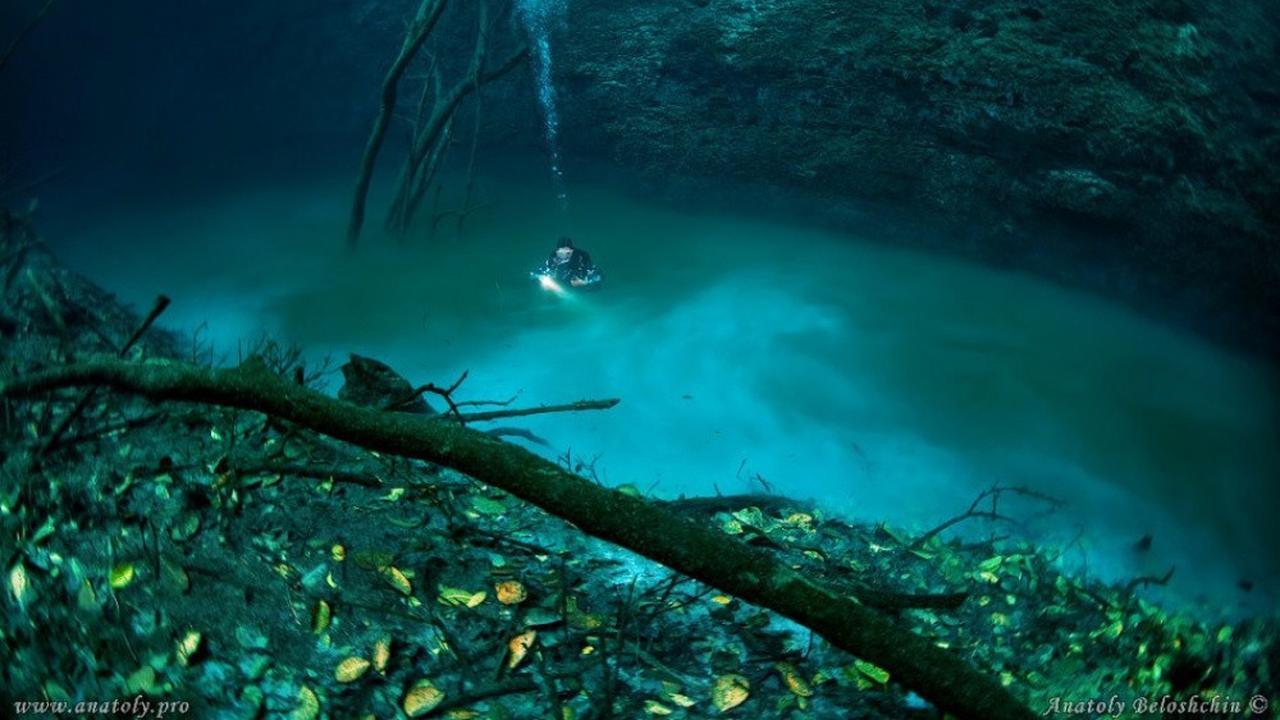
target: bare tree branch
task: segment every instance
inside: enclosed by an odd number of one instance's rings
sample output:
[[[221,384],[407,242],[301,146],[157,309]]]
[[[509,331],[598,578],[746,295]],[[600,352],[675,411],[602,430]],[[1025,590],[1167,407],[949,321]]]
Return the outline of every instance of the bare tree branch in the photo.
[[[1130,593],[1140,587],[1146,587],[1152,585],[1162,586],[1167,585],[1174,575],[1175,567],[1170,567],[1168,571],[1162,576],[1140,576],[1129,581],[1125,586],[1125,592]]]
[[[383,81],[379,113],[370,134],[361,161],[347,233],[347,244],[352,247],[357,243],[363,224],[368,193],[377,156],[380,151],[390,119],[395,110],[398,96],[398,87],[401,77],[436,25],[447,4],[447,0],[423,0],[405,38],[400,51]]]
[[[43,456],[56,446],[69,427],[85,410],[96,394],[97,388],[92,386],[80,399],[70,412],[65,416],[49,435],[46,441],[37,454]],[[170,304],[170,299],[163,295],[159,295],[156,300],[151,310],[118,352],[119,357],[124,358],[132,348]]]
[[[602,400],[582,400],[571,403],[555,405],[545,405],[528,408],[470,413],[461,413],[457,416],[460,421],[464,423],[488,421],[498,419],[542,414],[610,409],[618,404],[620,400],[615,398]]]
[[[1051,511],[1060,507],[1065,503],[1059,499],[1029,488],[1018,486],[1003,486],[996,484],[980,493],[973,501],[966,511],[950,518],[926,532],[911,544],[911,549],[917,549],[942,532],[966,520],[977,518],[1013,523],[1018,522],[1015,518],[1002,514],[997,507],[1002,494],[1009,493],[1041,501],[1048,504]],[[978,506],[985,500],[990,500],[990,510],[980,510]]]

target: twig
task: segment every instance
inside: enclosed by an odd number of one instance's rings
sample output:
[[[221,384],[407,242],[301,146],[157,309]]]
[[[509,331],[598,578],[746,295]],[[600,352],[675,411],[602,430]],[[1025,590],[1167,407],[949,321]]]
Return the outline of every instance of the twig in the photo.
[[[84,393],[74,407],[59,423],[48,437],[47,441],[39,450],[37,455],[42,456],[47,454],[59,441],[61,437],[75,420],[83,413],[98,391],[98,387],[94,386]],[[159,295],[152,309],[118,352],[117,357],[124,358],[129,351],[170,304],[170,299],[163,295]]]
[[[1026,487],[1003,486],[996,484],[980,493],[973,501],[966,511],[947,520],[926,532],[910,545],[909,549],[917,549],[942,532],[968,519],[977,518],[1016,523],[1016,519],[998,512],[998,501],[1003,493],[1011,493],[1049,503],[1051,511],[1060,507],[1065,503],[1061,500]],[[979,505],[986,499],[990,500],[990,510],[978,510]]]
[[[27,241],[0,259],[0,265],[8,265],[4,279],[3,292],[7,295],[23,265],[26,254],[44,241],[38,239]]]
[[[1126,593],[1132,592],[1138,588],[1153,585],[1163,586],[1168,584],[1175,572],[1175,567],[1171,566],[1167,572],[1161,576],[1140,576],[1129,581],[1125,586]]]
[[[309,465],[290,464],[265,461],[252,464],[242,464],[230,463],[230,469],[243,476],[264,474],[301,477],[320,480],[328,480],[374,488],[383,488],[383,483],[375,476],[364,473],[330,470]]]
[[[136,418],[131,418],[108,424],[80,433],[69,438],[55,441],[48,450],[64,449],[86,441],[124,431],[132,430],[149,425],[165,416],[164,413],[156,412]]]
[[[486,539],[495,544],[504,544],[527,551],[531,554],[538,555],[554,556],[561,553],[543,546],[511,537],[507,534],[493,532],[468,524],[461,525],[460,533],[478,536]]]
[[[456,391],[469,375],[469,370],[465,370],[455,382],[447,388],[442,388],[432,383],[425,384],[415,388],[410,394],[389,403],[382,408],[389,411],[403,408],[418,399],[424,394],[429,392],[439,395],[445,399],[449,406],[451,411],[455,416],[459,415],[458,409],[461,405],[452,399],[452,393]]]
[[[774,489],[771,483],[760,473],[756,472],[751,479],[754,482],[760,485],[763,490],[766,494],[773,494]]]
[[[565,709],[560,699],[555,677],[548,670],[545,652],[537,651],[538,661],[538,680],[550,706],[552,718],[566,718]]]
[[[59,311],[53,298],[40,282],[33,270],[28,269],[26,275],[28,281],[44,308],[46,313],[56,326],[60,335],[65,339],[67,327],[63,314]]]
[[[119,352],[119,356],[123,358],[141,338],[144,334],[164,311],[172,301],[166,296],[160,294],[157,298],[151,310],[139,326],[128,339]]]
[[[499,406],[504,407],[509,406],[519,397],[519,392],[506,400],[499,401],[497,400],[484,400],[462,401],[455,403],[458,408],[466,407],[491,406]]]
[[[466,707],[487,699],[504,696],[539,691],[539,685],[529,677],[517,677],[506,680],[486,683],[475,687],[468,691],[447,697],[444,701],[422,717],[434,717],[455,709]],[[553,673],[552,678],[562,679],[576,676],[578,672]]]
[[[430,383],[421,387],[417,393],[419,395],[424,392],[430,392],[438,395],[444,398],[454,416],[461,419],[461,414],[455,401],[453,400],[452,395],[465,380],[469,374],[469,370],[465,370],[453,384],[447,388],[442,388]]]
[[[613,408],[619,403],[621,399],[584,400],[558,405],[545,405],[529,408],[512,410],[469,413],[458,414],[458,420],[463,423],[480,422],[503,418],[565,412],[573,412],[593,410],[605,410]]]

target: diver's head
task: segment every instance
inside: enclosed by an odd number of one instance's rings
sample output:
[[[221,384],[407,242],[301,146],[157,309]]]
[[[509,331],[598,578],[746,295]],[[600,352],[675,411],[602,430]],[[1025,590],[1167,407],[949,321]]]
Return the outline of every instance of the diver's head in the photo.
[[[558,241],[555,252],[558,258],[562,260],[566,260],[574,253],[574,247],[572,239],[566,236],[562,236]]]

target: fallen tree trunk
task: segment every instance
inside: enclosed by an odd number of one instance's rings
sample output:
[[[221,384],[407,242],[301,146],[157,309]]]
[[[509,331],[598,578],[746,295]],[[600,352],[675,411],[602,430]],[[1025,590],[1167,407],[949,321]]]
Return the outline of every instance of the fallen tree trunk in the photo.
[[[593,484],[530,452],[454,422],[355,406],[276,377],[256,358],[234,369],[210,369],[176,361],[154,360],[139,364],[104,357],[0,382],[0,397],[15,398],[41,395],[58,389],[102,385],[155,400],[206,403],[262,412],[370,450],[425,460],[448,467],[508,492],[570,522],[587,533],[639,553],[674,570],[787,617],[819,633],[833,645],[886,669],[898,683],[958,717],[984,720],[1033,718],[1032,712],[999,683],[885,615],[841,593],[809,581],[769,553],[740,542],[710,526],[668,508]]]

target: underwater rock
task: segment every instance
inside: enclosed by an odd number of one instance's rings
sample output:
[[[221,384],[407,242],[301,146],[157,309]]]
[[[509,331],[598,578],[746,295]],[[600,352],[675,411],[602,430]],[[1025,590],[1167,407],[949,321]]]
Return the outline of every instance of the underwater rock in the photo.
[[[805,197],[818,196],[805,214],[812,220],[904,242],[1028,269],[1110,295],[1245,345],[1280,344],[1280,279],[1273,258],[1280,255],[1280,218],[1274,208],[1279,179],[1280,116],[1275,111],[1280,69],[1272,57],[1280,25],[1267,0],[1224,4],[1000,1],[989,3],[901,3],[890,0],[782,0],[747,3],[723,0],[699,4],[581,0],[573,8],[574,33],[557,46],[566,154],[607,156],[672,200],[792,213]],[[1099,264],[1117,271],[1091,272]]]
[[[1036,187],[1035,199],[1043,208],[1102,218],[1115,217],[1120,211],[1119,191],[1116,185],[1088,169],[1071,169],[1067,170],[1052,170],[1039,175],[1032,181]]]
[[[338,392],[339,399],[365,406],[418,414],[425,414],[435,412],[420,395],[414,397],[414,388],[406,379],[383,362],[352,353],[349,362],[340,367],[345,382]]]

